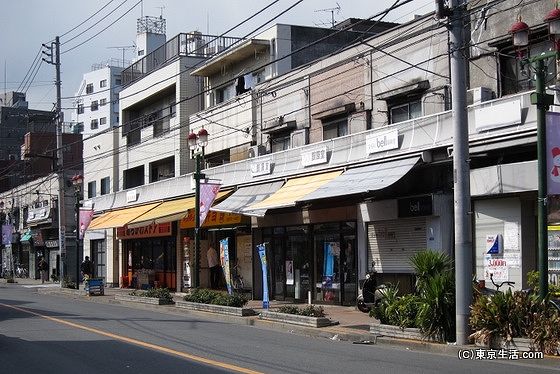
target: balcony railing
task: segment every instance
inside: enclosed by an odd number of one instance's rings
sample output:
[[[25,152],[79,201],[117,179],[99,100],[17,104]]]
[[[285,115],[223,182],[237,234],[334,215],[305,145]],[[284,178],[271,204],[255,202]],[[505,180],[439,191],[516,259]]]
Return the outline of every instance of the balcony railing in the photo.
[[[171,61],[180,57],[189,57],[210,58],[218,54],[226,49],[242,40],[241,38],[213,36],[209,35],[204,35],[198,32],[182,33],[168,41],[163,45],[123,70],[122,75],[122,85],[126,86],[154,71]]]

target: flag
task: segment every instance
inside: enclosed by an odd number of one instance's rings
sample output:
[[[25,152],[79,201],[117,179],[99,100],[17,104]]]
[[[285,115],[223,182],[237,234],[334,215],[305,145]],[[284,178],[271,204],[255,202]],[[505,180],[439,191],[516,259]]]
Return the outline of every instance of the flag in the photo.
[[[200,225],[202,225],[217,195],[221,185],[213,183],[200,183],[200,215],[199,213],[200,220]]]
[[[227,289],[229,294],[233,295],[231,284],[230,267],[228,242],[228,238],[220,240],[220,256],[223,260],[222,265],[223,272],[226,280]]]
[[[257,247],[258,253],[261,260],[262,269],[263,283],[263,308],[268,309],[269,303],[268,287],[267,276],[267,263],[266,256],[265,243],[257,245]]]
[[[12,229],[12,225],[2,225],[2,244],[4,245],[11,244],[12,242],[12,234],[13,230]]]
[[[81,241],[84,237],[84,234],[92,220],[93,215],[94,213],[93,209],[80,209],[79,214],[79,231],[78,229],[79,236],[78,236]]]

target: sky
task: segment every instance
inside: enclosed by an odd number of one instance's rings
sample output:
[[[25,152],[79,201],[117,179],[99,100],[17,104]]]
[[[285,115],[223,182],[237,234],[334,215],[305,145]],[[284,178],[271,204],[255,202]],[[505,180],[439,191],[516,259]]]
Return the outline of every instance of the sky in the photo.
[[[0,92],[13,91],[25,92],[30,109],[53,110],[56,103],[55,66],[41,61],[42,43],[49,45],[59,35],[61,56],[62,106],[66,113],[65,121],[71,121],[68,111],[72,106],[72,98],[78,90],[84,73],[91,71],[92,65],[113,59],[120,60],[132,60],[134,51],[130,48],[136,40],[136,20],[143,16],[162,16],[166,21],[166,34],[168,40],[180,33],[199,31],[205,34],[220,35],[235,27],[227,36],[240,37],[250,35],[267,29],[277,23],[323,27],[330,27],[333,20],[337,23],[349,18],[367,18],[375,16],[397,3],[406,3],[386,15],[382,21],[403,23],[411,20],[414,16],[434,12],[434,0],[280,0],[276,1],[248,0],[94,0],[86,1],[64,0],[27,0],[9,1],[0,1],[0,22],[3,32],[0,38]]]

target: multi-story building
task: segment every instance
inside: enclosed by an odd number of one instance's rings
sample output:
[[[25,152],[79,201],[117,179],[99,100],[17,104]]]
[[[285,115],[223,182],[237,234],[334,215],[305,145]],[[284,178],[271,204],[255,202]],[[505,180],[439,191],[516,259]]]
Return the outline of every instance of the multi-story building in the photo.
[[[257,37],[237,43],[213,58],[189,65],[189,77],[172,61],[157,68],[149,58],[130,70],[133,81],[121,91],[122,132],[118,168],[110,195],[90,199],[98,216],[92,223],[89,235],[100,235],[115,254],[114,273],[106,275],[109,282],[136,275],[136,286],[156,283],[179,289],[187,269],[183,261],[192,264],[193,210],[192,164],[186,145],[186,129],[196,132],[203,127],[211,136],[205,148],[205,177],[221,182],[221,200],[213,207],[201,231],[203,249],[228,237],[231,261],[236,261],[255,298],[262,296],[263,283],[255,245],[266,243],[269,274],[269,293],[277,299],[354,304],[359,279],[374,260],[382,281],[398,282],[404,291],[412,288],[413,276],[409,256],[426,248],[453,253],[453,130],[449,33],[444,21],[429,14],[373,35],[366,35],[327,56],[315,56],[299,64],[286,65],[278,35],[293,35],[291,27],[280,25]],[[532,32],[528,52],[531,56],[555,47],[542,26],[549,4],[506,1],[469,9],[470,26],[464,36],[472,47],[464,53],[469,62],[467,112],[470,156],[473,234],[473,274],[482,280],[491,272],[514,281],[519,288],[525,286],[528,271],[536,268],[537,114],[529,96],[534,83],[518,69],[518,51],[512,47],[509,29],[521,11]],[[201,286],[208,285],[205,260],[201,259]],[[504,244],[497,253],[489,253],[488,242]],[[184,92],[180,76],[197,92]],[[163,170],[174,170],[170,179],[158,178]],[[189,40],[189,34],[181,34],[176,44]],[[524,3],[531,3],[531,13],[523,14]]]

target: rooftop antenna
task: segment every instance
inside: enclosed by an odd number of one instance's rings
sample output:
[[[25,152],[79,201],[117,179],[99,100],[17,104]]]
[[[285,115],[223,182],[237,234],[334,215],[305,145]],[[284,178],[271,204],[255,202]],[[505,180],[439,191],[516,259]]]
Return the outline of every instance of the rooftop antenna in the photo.
[[[163,18],[163,11],[165,8],[165,6],[160,6],[162,7],[155,7],[158,8],[160,9],[160,19]]]
[[[128,50],[133,50],[137,47],[136,46],[134,42],[133,45],[129,46],[116,46],[108,47],[106,48],[113,49],[118,49],[122,50],[122,65],[124,69],[125,65],[125,51]]]
[[[334,12],[336,11],[337,14],[339,14],[341,10],[341,8],[337,1],[336,4],[337,6],[334,8],[330,8],[315,10],[315,12],[330,12],[331,14],[331,27],[334,28],[335,24]]]

